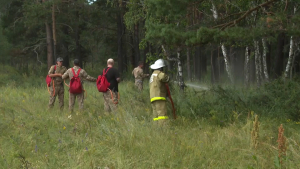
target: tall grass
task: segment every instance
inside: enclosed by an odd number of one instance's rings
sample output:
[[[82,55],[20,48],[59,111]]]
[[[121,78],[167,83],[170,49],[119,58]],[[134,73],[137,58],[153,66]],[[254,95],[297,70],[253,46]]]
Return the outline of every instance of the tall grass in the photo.
[[[85,87],[88,93],[85,103],[85,112],[78,112],[77,106],[73,114],[68,113],[68,91],[65,87],[65,110],[60,112],[57,102],[53,110],[47,110],[49,95],[43,82],[36,80],[32,83],[28,78],[24,83],[26,87],[13,83],[8,83],[0,87],[0,128],[1,132],[0,139],[0,168],[108,168],[112,169],[127,168],[214,168],[270,168],[283,167],[278,161],[277,138],[279,125],[283,123],[288,145],[286,157],[283,161],[285,168],[300,168],[300,143],[299,124],[295,124],[296,119],[279,119],[269,114],[268,109],[277,112],[274,107],[279,106],[279,97],[271,98],[279,95],[266,89],[261,91],[238,89],[213,88],[207,91],[199,91],[188,88],[185,95],[180,94],[173,85],[173,96],[179,117],[176,121],[172,120],[168,127],[160,128],[153,124],[151,106],[149,102],[148,86],[146,83],[144,92],[136,92],[133,82],[124,81],[120,85],[120,92],[121,98],[117,114],[106,115],[103,110],[103,99],[101,94],[97,91],[94,83],[84,83]],[[261,115],[260,121],[258,145],[256,149],[251,149],[251,122],[255,114]],[[253,115],[248,116],[250,110],[254,110]],[[297,93],[292,86],[293,95]],[[268,99],[262,99],[267,95]],[[292,110],[286,108],[287,112]]]

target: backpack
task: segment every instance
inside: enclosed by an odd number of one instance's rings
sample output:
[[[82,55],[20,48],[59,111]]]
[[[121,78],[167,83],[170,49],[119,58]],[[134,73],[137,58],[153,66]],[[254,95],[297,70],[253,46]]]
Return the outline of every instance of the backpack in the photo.
[[[73,76],[71,80],[70,81],[70,93],[77,94],[83,93],[81,92],[83,91],[81,81],[79,77],[79,74],[81,70],[81,69],[80,67],[78,71],[76,75],[75,72],[73,68],[71,68],[72,72],[73,72]]]
[[[50,78],[48,74],[46,77],[46,83],[49,88],[52,80],[51,76]],[[54,70],[56,70],[56,66],[55,64]]]
[[[107,80],[106,75],[109,69],[110,69],[109,67],[106,71],[106,73],[104,68],[103,70],[103,74],[98,76],[96,83],[98,91],[101,92],[107,92],[108,88],[110,85],[110,84]]]

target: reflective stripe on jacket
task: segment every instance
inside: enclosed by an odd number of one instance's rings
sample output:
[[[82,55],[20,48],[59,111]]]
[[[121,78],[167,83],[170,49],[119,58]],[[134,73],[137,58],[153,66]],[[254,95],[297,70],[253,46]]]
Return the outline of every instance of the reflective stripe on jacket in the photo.
[[[163,120],[168,119],[168,116],[158,116],[157,118],[153,118],[153,121]]]

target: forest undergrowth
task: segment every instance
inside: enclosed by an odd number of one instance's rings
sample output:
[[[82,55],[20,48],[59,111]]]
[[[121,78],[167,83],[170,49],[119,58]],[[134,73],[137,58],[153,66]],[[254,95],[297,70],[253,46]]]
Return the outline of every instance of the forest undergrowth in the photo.
[[[300,85],[296,80],[283,82],[279,80],[267,84],[259,88],[250,88],[222,86],[212,87],[208,90],[196,90],[192,88],[187,88],[184,94],[180,93],[175,85],[171,86],[173,97],[177,111],[178,119],[171,120],[167,127],[161,128],[155,125],[152,120],[147,83],[143,92],[136,92],[133,81],[123,81],[120,85],[120,102],[117,114],[106,114],[103,110],[103,96],[98,92],[94,83],[85,82],[85,87],[88,93],[85,102],[85,108],[84,112],[79,112],[77,102],[74,113],[68,112],[68,91],[65,87],[65,111],[59,111],[57,99],[54,110],[47,110],[49,96],[44,81],[21,75],[17,78],[27,78],[19,82],[11,76],[7,77],[7,81],[1,83],[0,104],[0,168],[107,168],[111,169],[128,168],[248,168],[300,168],[300,138],[299,99]],[[278,133],[280,124],[283,128]]]

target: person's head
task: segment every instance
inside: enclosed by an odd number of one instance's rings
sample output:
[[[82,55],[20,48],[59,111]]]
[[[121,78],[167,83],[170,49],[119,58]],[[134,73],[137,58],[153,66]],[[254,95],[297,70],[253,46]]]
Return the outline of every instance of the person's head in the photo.
[[[114,60],[111,58],[107,60],[107,66],[111,66],[111,68],[114,64]]]
[[[139,61],[138,64],[139,67],[142,68],[144,67],[144,62],[143,61]]]
[[[80,63],[78,59],[74,59],[73,63],[75,66],[79,66]]]
[[[57,60],[57,64],[58,66],[62,66],[63,62],[63,58],[62,57],[58,57]]]
[[[151,69],[156,70],[163,70],[163,67],[167,66],[166,65],[163,59],[157,59],[159,60],[155,61],[155,63],[150,66]]]

